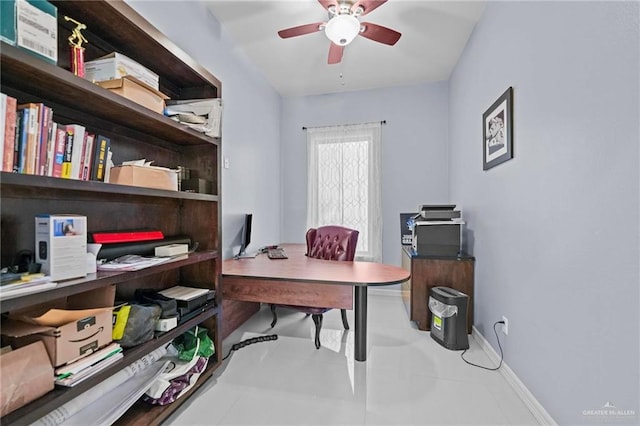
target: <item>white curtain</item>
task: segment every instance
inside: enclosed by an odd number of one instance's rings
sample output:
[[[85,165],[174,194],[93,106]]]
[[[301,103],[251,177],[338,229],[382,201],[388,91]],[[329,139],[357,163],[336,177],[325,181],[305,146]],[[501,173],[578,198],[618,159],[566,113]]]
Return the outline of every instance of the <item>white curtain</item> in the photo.
[[[307,228],[328,225],[340,225],[360,231],[356,254],[356,260],[381,261],[382,251],[381,186],[380,182],[381,168],[381,123],[372,123],[311,128],[307,129],[308,190],[307,194]]]

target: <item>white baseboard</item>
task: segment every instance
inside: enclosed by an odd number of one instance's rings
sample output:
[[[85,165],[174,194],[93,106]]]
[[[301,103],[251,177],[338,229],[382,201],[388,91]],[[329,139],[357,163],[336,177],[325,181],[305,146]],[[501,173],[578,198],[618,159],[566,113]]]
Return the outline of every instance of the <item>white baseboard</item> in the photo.
[[[508,365],[503,361],[500,369],[498,370],[534,416],[540,425],[558,426],[555,421],[522,382]],[[500,357],[498,354],[481,333],[474,326],[472,330],[472,336],[481,347],[490,359],[496,366],[500,361]]]

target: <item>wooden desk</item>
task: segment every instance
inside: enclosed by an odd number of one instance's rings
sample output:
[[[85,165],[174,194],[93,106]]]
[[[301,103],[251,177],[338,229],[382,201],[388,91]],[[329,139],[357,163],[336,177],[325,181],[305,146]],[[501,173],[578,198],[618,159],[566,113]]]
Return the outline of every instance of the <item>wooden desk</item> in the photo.
[[[409,278],[409,272],[399,267],[371,262],[344,262],[314,259],[305,257],[305,244],[282,244],[289,258],[273,260],[264,255],[259,255],[253,259],[230,259],[223,262],[222,271],[222,295],[223,299],[257,302],[351,309],[355,310],[355,360],[366,361],[367,307],[367,286],[387,285],[401,283]],[[355,305],[352,303],[355,292]]]

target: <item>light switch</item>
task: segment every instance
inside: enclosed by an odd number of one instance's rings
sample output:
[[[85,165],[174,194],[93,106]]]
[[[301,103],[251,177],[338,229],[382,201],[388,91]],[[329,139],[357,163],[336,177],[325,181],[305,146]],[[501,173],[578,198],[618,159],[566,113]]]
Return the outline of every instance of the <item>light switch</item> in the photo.
[[[225,156],[223,160],[223,167],[226,169],[230,168],[229,167],[229,158]]]

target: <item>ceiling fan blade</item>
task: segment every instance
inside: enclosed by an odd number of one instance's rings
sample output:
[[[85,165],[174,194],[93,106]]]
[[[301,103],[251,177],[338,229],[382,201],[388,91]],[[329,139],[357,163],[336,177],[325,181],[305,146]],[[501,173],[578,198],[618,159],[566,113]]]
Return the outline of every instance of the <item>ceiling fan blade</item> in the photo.
[[[282,38],[288,38],[307,34],[315,32],[320,31],[320,26],[324,24],[324,22],[319,22],[317,23],[307,24],[286,29],[278,31],[278,35]]]
[[[401,33],[393,30],[373,23],[364,22],[361,24],[365,29],[359,34],[368,39],[389,45],[393,45],[401,38]]]
[[[357,0],[351,8],[351,11],[354,12],[356,11],[358,7],[362,7],[363,11],[359,16],[364,16],[377,8],[383,4],[387,2],[387,0]]]
[[[341,61],[343,54],[344,47],[342,46],[337,45],[334,43],[330,43],[330,46],[328,60],[328,64],[335,64],[341,62]]]
[[[318,1],[324,8],[328,10],[330,6],[335,6],[337,11],[338,7],[338,3],[337,0],[318,0]]]

